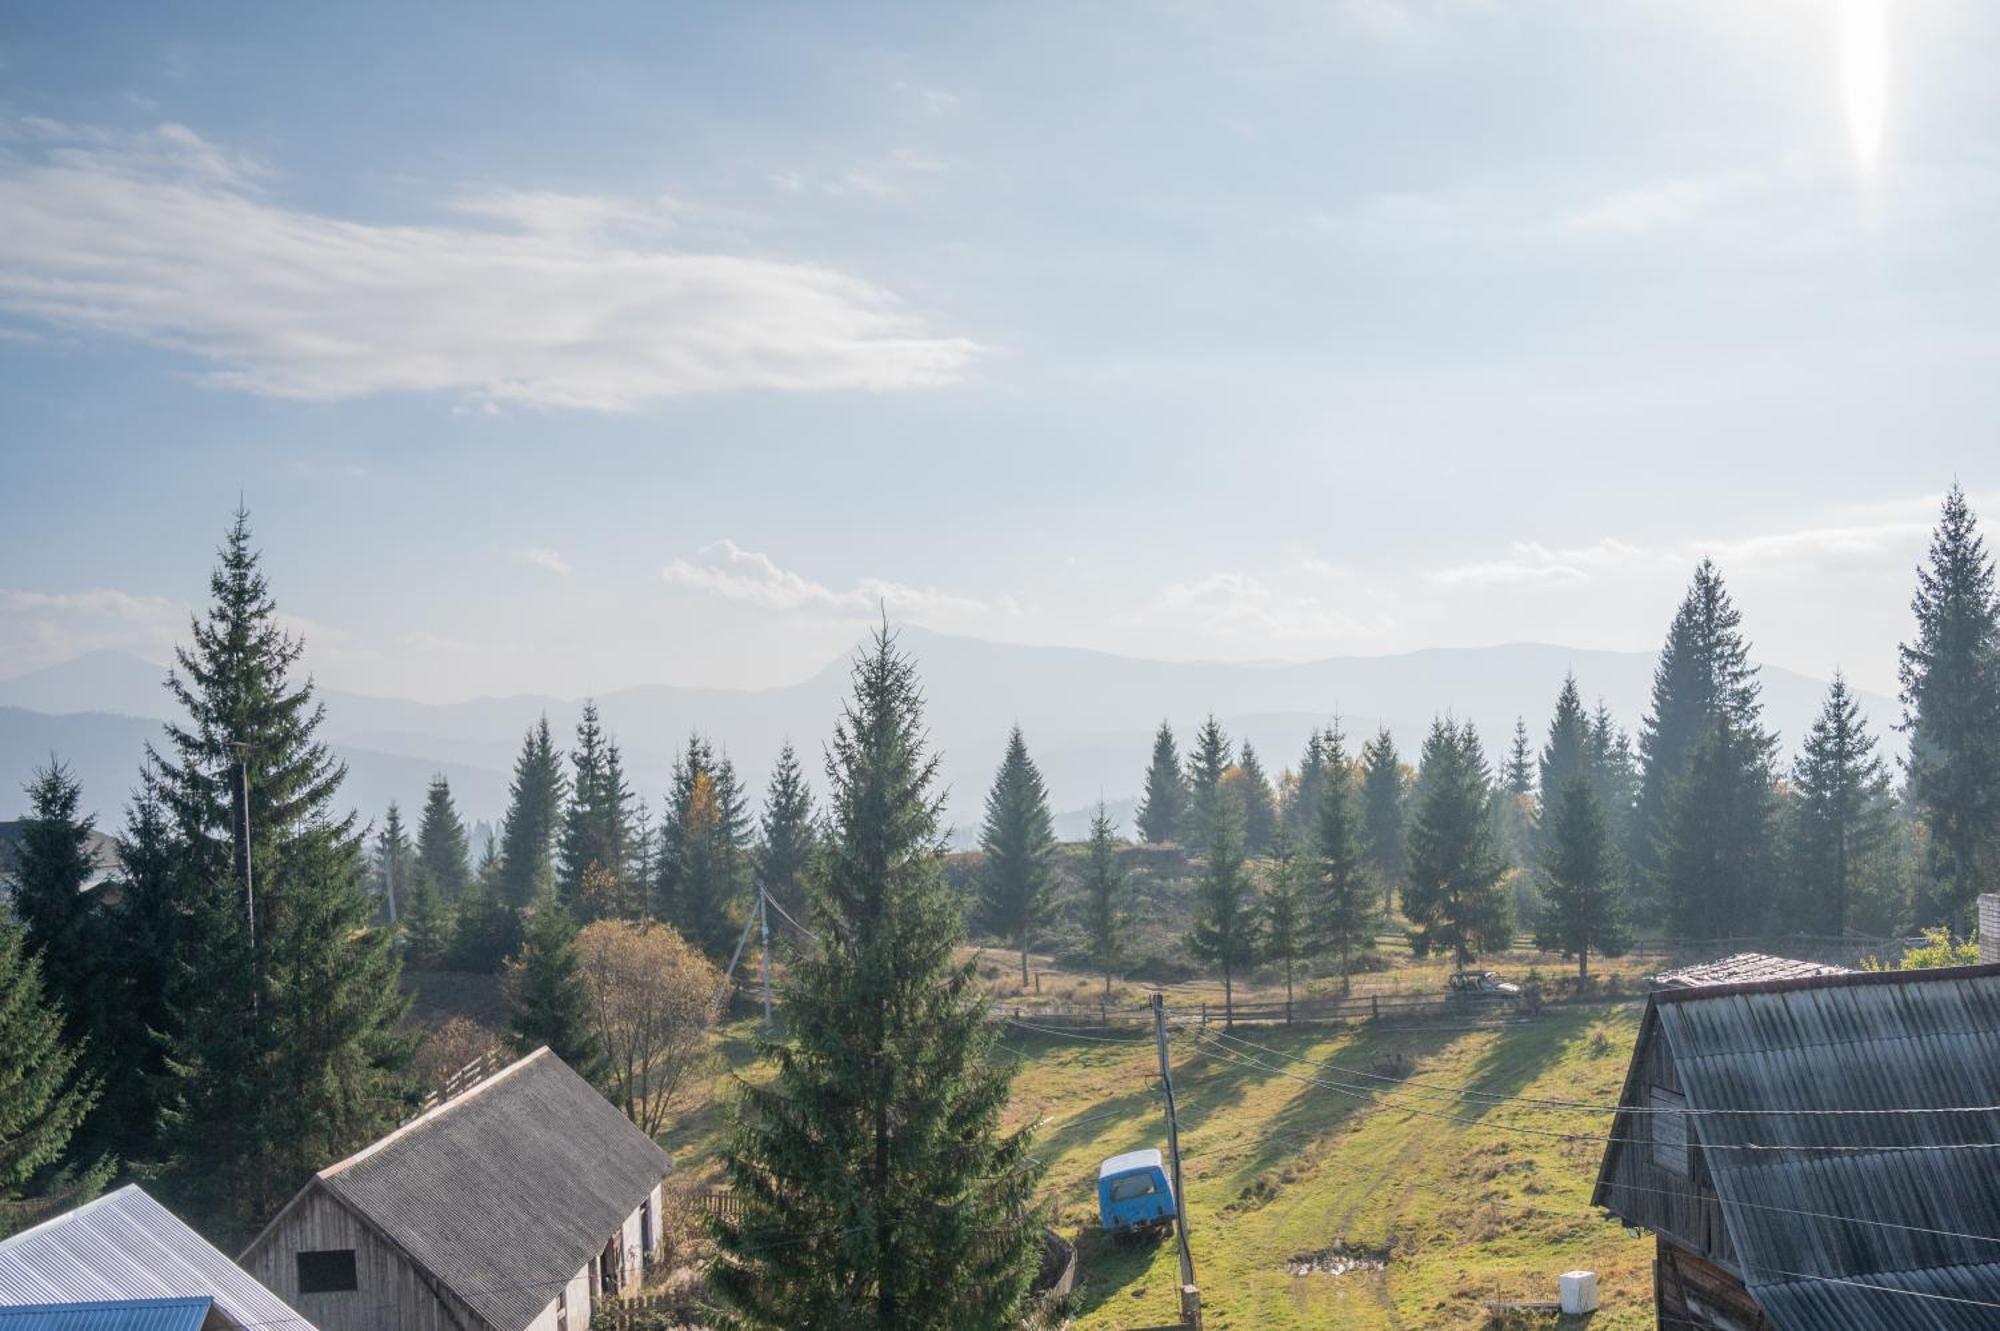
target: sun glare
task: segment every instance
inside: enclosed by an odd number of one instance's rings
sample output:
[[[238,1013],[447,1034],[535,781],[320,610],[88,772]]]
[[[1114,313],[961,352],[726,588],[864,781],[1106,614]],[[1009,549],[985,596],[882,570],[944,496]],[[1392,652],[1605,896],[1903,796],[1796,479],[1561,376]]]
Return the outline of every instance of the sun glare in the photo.
[[[1842,91],[1849,131],[1857,163],[1864,174],[1872,174],[1878,165],[1882,148],[1887,107],[1888,61],[1888,0],[1839,0],[1839,45]]]

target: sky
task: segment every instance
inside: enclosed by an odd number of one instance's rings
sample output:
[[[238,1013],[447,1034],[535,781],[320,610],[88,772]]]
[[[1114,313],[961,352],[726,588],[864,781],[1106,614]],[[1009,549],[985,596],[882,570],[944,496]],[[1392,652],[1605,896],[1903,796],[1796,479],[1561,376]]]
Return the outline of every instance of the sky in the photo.
[[[333,687],[429,700],[668,683],[761,687],[813,674],[879,616],[950,632],[1175,659],[1290,660],[1520,641],[1652,650],[1698,558],[1719,561],[1762,659],[1886,691],[1937,499],[1954,478],[1999,521],[2000,8],[1974,0],[953,4],[335,5],[0,5],[0,678],[108,647],[161,659],[184,627],[240,495],[314,674]]]

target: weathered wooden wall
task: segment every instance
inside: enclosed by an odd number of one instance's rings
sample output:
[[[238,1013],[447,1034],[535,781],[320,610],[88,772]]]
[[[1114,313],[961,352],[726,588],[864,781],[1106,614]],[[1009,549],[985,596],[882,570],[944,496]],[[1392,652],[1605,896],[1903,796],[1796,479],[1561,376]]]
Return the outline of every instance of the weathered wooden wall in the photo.
[[[1661,1331],[1776,1331],[1740,1281],[1726,1270],[1687,1252],[1661,1237],[1658,1242],[1655,1270],[1657,1324]]]
[[[1679,1241],[1683,1247],[1729,1266],[1737,1265],[1699,1140],[1698,1122],[1692,1116],[1667,1123],[1655,1113],[1621,1113],[1615,1120],[1612,1135],[1616,1141],[1608,1152],[1605,1188],[1598,1201],[1631,1224],[1663,1233]],[[1683,1091],[1667,1041],[1657,1022],[1649,1017],[1642,1030],[1629,1077],[1631,1104],[1650,1107],[1655,1086],[1678,1096]],[[1686,1135],[1688,1172],[1679,1172],[1656,1163],[1652,1144],[1663,1129],[1672,1141],[1676,1125]]]
[[[324,1189],[314,1185],[296,1199],[242,1259],[240,1265],[322,1331],[482,1331],[482,1322],[459,1300],[434,1286],[414,1265]],[[295,1256],[300,1251],[353,1249],[356,1257],[357,1290],[349,1292],[300,1294]]]

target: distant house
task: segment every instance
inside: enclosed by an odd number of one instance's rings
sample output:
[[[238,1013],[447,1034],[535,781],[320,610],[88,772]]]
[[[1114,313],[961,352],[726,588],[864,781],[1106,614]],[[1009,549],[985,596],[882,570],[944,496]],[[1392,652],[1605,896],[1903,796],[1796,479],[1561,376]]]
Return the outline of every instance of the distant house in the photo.
[[[84,885],[84,891],[92,891],[117,878],[123,867],[116,840],[105,833],[93,829],[86,840],[93,868]],[[24,820],[0,820],[0,896],[11,897],[14,886],[13,878],[16,848],[29,824]]]
[[[1657,1237],[1654,1285],[1661,1331],[1951,1330],[2000,1327],[2000,1151],[2000,1077],[2000,964],[1938,970],[1823,974],[1660,989],[1649,997],[1592,1202]]]
[[[331,1331],[585,1331],[594,1299],[634,1291],[661,1241],[661,1185],[671,1166],[665,1152],[545,1047],[312,1178],[247,1249],[241,1263]]]
[[[0,1242],[0,1331],[314,1331],[311,1323],[138,1187],[128,1186]]]
[[[1808,978],[1851,973],[1849,968],[1753,952],[1744,952],[1710,961],[1661,972],[1652,977],[1653,987],[1661,989],[1682,989],[1771,980]]]

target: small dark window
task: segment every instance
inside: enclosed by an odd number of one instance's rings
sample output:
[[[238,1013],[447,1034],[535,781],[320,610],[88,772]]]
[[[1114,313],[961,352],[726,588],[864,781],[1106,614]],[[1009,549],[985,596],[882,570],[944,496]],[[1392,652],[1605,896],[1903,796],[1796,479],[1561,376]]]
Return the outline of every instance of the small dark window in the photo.
[[[301,1251],[296,1254],[298,1292],[302,1294],[354,1291],[358,1288],[354,1249],[337,1250]]]

